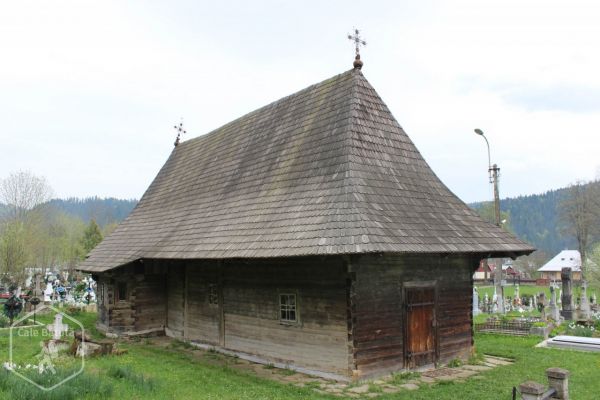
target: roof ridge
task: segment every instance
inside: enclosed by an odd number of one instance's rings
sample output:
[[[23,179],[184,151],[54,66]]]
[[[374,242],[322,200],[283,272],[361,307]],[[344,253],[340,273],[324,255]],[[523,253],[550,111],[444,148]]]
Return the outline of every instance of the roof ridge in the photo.
[[[350,121],[345,132],[346,136],[344,142],[346,162],[347,164],[346,175],[344,181],[346,199],[348,206],[352,213],[360,217],[360,230],[364,230],[364,222],[366,218],[361,208],[357,206],[358,200],[355,194],[357,186],[352,166],[353,165],[352,156],[353,139],[352,137],[358,116],[357,114],[358,98],[359,94],[358,87],[361,77],[366,80],[360,69],[356,68],[352,71],[352,78],[350,102]],[[366,232],[360,234],[362,243],[366,245],[369,240],[364,236]]]

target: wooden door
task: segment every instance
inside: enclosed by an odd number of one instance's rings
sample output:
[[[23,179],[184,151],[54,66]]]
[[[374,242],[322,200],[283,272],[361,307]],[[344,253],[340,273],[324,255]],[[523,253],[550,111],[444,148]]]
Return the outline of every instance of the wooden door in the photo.
[[[406,316],[405,327],[406,325],[406,365],[411,368],[432,364],[436,361],[435,324],[435,289],[432,287],[420,287],[418,288],[406,288],[405,294]]]

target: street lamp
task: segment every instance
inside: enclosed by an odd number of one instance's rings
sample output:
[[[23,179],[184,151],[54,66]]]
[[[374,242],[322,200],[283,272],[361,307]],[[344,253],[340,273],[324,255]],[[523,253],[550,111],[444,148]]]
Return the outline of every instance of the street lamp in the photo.
[[[500,215],[500,205],[499,194],[498,181],[500,168],[495,164],[492,165],[491,162],[490,149],[489,142],[484,133],[481,129],[474,129],[474,132],[484,138],[486,142],[488,153],[488,169],[490,181],[493,185],[494,193],[494,202],[495,218],[495,222],[497,226],[501,226]]]
[[[496,225],[500,228],[500,208],[498,184],[499,170],[500,170],[497,164],[491,164],[490,147],[489,142],[481,129],[474,129],[474,132],[484,138],[487,144],[488,156],[488,168],[490,183],[493,183],[494,195],[494,199],[495,221]],[[494,281],[498,311],[503,315],[505,311],[504,304],[504,293],[502,283],[502,262],[496,262],[496,269],[494,273]],[[485,262],[487,263],[487,258]]]

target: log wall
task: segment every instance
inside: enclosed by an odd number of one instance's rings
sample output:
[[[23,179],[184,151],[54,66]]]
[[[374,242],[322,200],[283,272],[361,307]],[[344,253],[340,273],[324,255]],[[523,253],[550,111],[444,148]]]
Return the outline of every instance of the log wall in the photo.
[[[167,274],[167,328],[170,330],[169,335],[177,338],[184,338],[184,332],[185,288],[186,279],[185,268],[183,267],[172,267]]]
[[[225,335],[224,340],[226,348],[258,355],[281,362],[285,362],[308,368],[348,375],[347,340],[347,316],[345,266],[340,258],[315,258],[266,261],[258,265],[238,264],[225,264],[224,269],[224,327]],[[297,295],[298,323],[280,323],[279,314],[279,293],[293,293]]]
[[[143,265],[131,265],[100,275],[98,283],[106,286],[106,306],[99,305],[99,322],[115,333],[165,328],[168,335],[258,356],[265,359],[361,379],[407,368],[405,351],[406,329],[403,295],[405,287],[426,282],[435,286],[435,321],[436,360],[441,363],[469,355],[472,347],[472,272],[480,265],[477,257],[371,255],[348,257],[309,257],[265,260],[185,261],[146,260]],[[281,293],[296,293],[298,320],[295,324],[280,321],[279,297]],[[115,301],[117,285],[121,280],[128,283],[128,301]]]
[[[472,347],[472,274],[479,262],[477,258],[463,257],[419,256],[387,256],[365,256],[352,259],[350,268],[354,273],[354,279],[351,283],[350,299],[353,306],[351,313],[351,337],[350,350],[354,364],[355,374],[364,377],[375,376],[387,372],[405,368],[405,336],[404,315],[403,288],[408,285],[433,284],[436,290],[436,361],[443,363],[458,357],[468,357]]]
[[[340,258],[314,258],[302,259],[242,261],[210,261],[192,260],[169,266],[167,280],[167,334],[174,337],[183,337],[187,340],[219,346],[226,349],[258,356],[267,360],[286,363],[322,371],[348,375],[347,328],[347,295],[345,265]],[[282,323],[279,317],[279,293],[294,293],[297,297],[298,323]],[[213,304],[209,303],[212,288]],[[217,304],[213,303],[215,292],[217,296]]]
[[[105,292],[105,298],[102,305],[99,305],[99,329],[115,333],[136,332],[152,329],[163,329],[166,323],[166,296],[165,267],[162,263],[148,260],[145,264],[140,263],[130,264],[103,274],[98,279],[98,284]],[[126,284],[126,295],[124,299],[118,297],[118,287],[120,283]]]
[[[220,309],[218,304],[209,304],[209,289],[218,283],[218,263],[214,262],[189,262],[186,269],[186,281],[187,290],[185,296],[186,302],[185,325],[185,331],[184,335],[187,340],[193,340],[215,345],[219,345],[220,329]]]

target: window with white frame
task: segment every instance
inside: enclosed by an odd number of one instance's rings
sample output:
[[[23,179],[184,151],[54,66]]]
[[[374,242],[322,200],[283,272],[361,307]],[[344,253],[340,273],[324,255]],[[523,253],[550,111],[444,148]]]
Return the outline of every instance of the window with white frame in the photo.
[[[298,321],[297,304],[296,294],[292,293],[279,293],[280,322],[290,323],[294,323]]]

